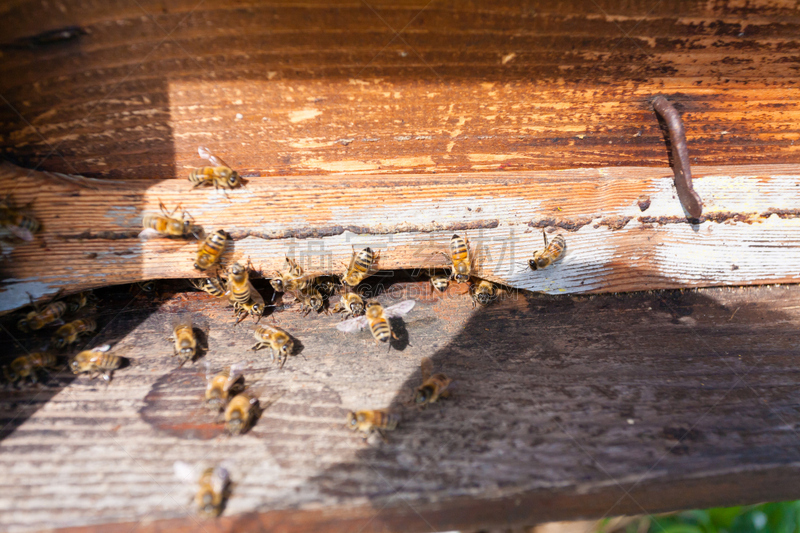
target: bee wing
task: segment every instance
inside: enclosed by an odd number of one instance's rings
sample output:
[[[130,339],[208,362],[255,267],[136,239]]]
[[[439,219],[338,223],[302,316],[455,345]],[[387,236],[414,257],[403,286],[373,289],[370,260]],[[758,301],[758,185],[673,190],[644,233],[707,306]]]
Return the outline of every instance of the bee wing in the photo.
[[[207,382],[209,382],[213,379],[214,375],[212,370],[212,366],[210,362],[206,360],[204,362],[203,360],[203,365]]]
[[[222,493],[225,489],[229,482],[230,476],[228,468],[222,464],[215,467],[212,472],[211,481],[212,490],[216,493]]]
[[[139,233],[138,238],[141,240],[146,240],[151,238],[158,237],[160,234],[155,230],[151,228],[146,228],[141,232]]]
[[[415,300],[406,300],[399,303],[384,309],[384,313],[387,318],[400,317],[406,314],[412,310],[415,305]]]
[[[99,346],[92,349],[91,351],[96,352],[106,352],[110,350],[111,346],[108,344],[100,346]]]
[[[223,391],[229,391],[234,384],[239,378],[243,376],[243,373],[246,367],[246,362],[242,361],[231,365],[229,372],[229,377],[223,387]]]
[[[8,230],[17,237],[25,241],[32,241],[34,237],[32,233],[28,229],[16,226],[8,226]]]
[[[366,317],[362,316],[349,319],[341,322],[336,325],[336,329],[343,332],[348,333],[359,331],[368,325]]]
[[[199,479],[200,473],[199,469],[197,465],[191,465],[183,461],[174,461],[173,467],[176,478],[185,483],[194,483]]]
[[[200,157],[209,161],[212,165],[217,166],[227,166],[222,160],[212,153],[211,153],[209,149],[205,147],[199,146],[198,149],[198,153]]]

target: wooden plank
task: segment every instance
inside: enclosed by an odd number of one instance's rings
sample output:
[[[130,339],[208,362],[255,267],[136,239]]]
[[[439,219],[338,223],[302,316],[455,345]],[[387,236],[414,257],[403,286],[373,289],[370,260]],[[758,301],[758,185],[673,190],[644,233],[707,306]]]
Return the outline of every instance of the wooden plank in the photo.
[[[336,317],[279,313],[280,321],[304,346],[279,372],[264,355],[251,352],[250,321],[234,329],[228,308],[200,293],[174,294],[175,287],[162,285],[163,299],[152,300],[124,289],[100,290],[97,316],[101,332],[90,345],[111,342],[115,353],[131,358],[131,366],[117,372],[111,386],[55,373],[43,387],[1,392],[0,421],[5,429],[0,442],[0,525],[11,532],[70,526],[92,526],[82,531],[189,530],[201,527],[189,516],[191,490],[172,477],[172,461],[232,461],[236,486],[223,520],[201,524],[208,531],[276,530],[397,531],[528,525],[541,521],[797,498],[799,404],[796,333],[800,319],[800,286],[783,286],[590,296],[515,295],[485,309],[473,310],[466,295],[426,296],[424,283],[401,283],[379,298],[385,303],[410,295],[420,300],[403,322],[409,343],[388,353],[367,334],[343,335],[335,332]],[[252,362],[251,378],[264,398],[283,393],[248,435],[226,438],[198,405],[204,382],[201,363],[178,369],[166,337],[175,316],[188,313],[209,334],[208,361],[220,366],[244,359]],[[403,404],[419,381],[419,360],[424,355],[458,382],[454,397],[420,412]],[[347,409],[391,406],[403,412],[403,420],[386,444],[377,439],[366,442],[343,427]],[[6,359],[23,351],[8,337],[14,321],[4,320],[0,348]],[[38,349],[50,333],[17,339],[28,350]]]
[[[174,177],[195,164],[195,145],[208,144],[238,168],[265,176],[337,172],[416,173],[665,165],[663,137],[648,101],[657,94],[666,94],[684,116],[693,163],[712,165],[798,163],[798,40],[800,17],[796,4],[757,0],[743,4],[737,0],[669,2],[541,2],[521,4],[513,0],[472,2],[412,0],[397,2],[239,3],[234,7],[220,0],[171,2],[169,7],[150,1],[71,2],[64,11],[29,0],[0,5],[4,18],[15,21],[4,35],[0,71],[0,150],[25,167],[119,178],[161,179]],[[87,33],[62,43],[34,46],[28,38],[66,24],[81,26]]]
[[[284,255],[296,257],[307,270],[340,275],[350,258],[352,247],[370,246],[381,253],[380,270],[441,268],[446,262],[441,254],[453,233],[468,235],[476,249],[476,274],[513,288],[552,293],[598,293],[665,288],[798,282],[800,175],[795,165],[695,167],[695,186],[706,206],[700,223],[689,224],[676,197],[670,169],[624,168],[550,172],[369,176],[311,176],[282,179],[252,178],[245,189],[224,192],[207,188],[191,190],[188,180],[89,182],[93,189],[7,165],[0,167],[0,188],[13,191],[18,203],[34,202],[33,210],[46,229],[34,242],[18,244],[0,268],[5,281],[0,310],[11,309],[62,289],[67,292],[150,279],[200,277],[193,267],[197,244],[192,240],[138,239],[143,212],[157,213],[160,200],[172,208],[180,203],[209,233],[221,227],[234,237],[222,264],[249,258],[266,278],[283,267]],[[565,235],[568,249],[562,261],[544,271],[532,272],[525,263],[542,246],[542,228]]]

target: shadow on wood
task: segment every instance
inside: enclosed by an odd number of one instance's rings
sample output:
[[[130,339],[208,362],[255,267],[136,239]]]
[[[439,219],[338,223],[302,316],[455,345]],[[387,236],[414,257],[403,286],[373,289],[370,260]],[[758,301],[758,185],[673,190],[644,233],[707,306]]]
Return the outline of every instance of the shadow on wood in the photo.
[[[357,524],[367,531],[496,527],[575,518],[560,499],[567,496],[581,502],[579,516],[651,513],[685,507],[747,503],[800,496],[796,488],[788,484],[764,487],[746,496],[728,494],[725,488],[691,490],[666,498],[654,489],[690,478],[707,480],[709,488],[719,476],[736,475],[744,486],[756,471],[781,479],[781,472],[800,460],[797,430],[800,425],[797,359],[800,353],[795,334],[796,315],[771,304],[797,288],[761,288],[758,299],[737,302],[736,289],[714,291],[711,299],[706,291],[674,291],[575,298],[517,294],[473,315],[450,343],[433,351],[434,369],[457,381],[452,396],[420,411],[408,405],[414,388],[422,383],[419,371],[414,372],[391,404],[404,418],[385,444],[376,439],[352,460],[335,466],[311,481],[338,499],[369,498],[376,512]],[[418,336],[414,319],[408,321],[413,344],[435,346],[435,337]],[[526,502],[507,515],[503,501]],[[446,301],[436,306],[445,314]],[[440,314],[437,328],[446,327]],[[476,495],[491,495],[489,502]]]

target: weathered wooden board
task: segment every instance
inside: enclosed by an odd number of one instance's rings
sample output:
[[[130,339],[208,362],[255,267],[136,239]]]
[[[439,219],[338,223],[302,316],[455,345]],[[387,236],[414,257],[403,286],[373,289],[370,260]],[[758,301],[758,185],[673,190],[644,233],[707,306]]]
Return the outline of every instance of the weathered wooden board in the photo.
[[[223,519],[201,524],[205,531],[422,531],[532,524],[545,520],[649,512],[800,497],[796,481],[800,464],[800,394],[796,332],[800,324],[800,286],[785,286],[590,296],[518,295],[474,312],[466,295],[426,296],[422,282],[394,285],[397,299],[410,295],[421,300],[404,321],[397,350],[376,346],[367,332],[348,336],[335,332],[336,317],[278,313],[280,324],[295,335],[304,348],[279,372],[264,354],[251,352],[250,321],[233,329],[229,310],[201,293],[165,294],[163,302],[113,290],[99,291],[98,318],[102,333],[88,345],[111,342],[115,353],[132,358],[131,366],[117,372],[110,386],[55,373],[45,387],[1,391],[0,419],[4,428],[0,445],[0,527],[18,532],[57,527],[97,525],[80,531],[188,531],[202,527],[188,516],[191,491],[172,476],[172,461],[233,461],[235,489]],[[178,370],[166,338],[174,317],[188,313],[207,331],[209,350],[204,358],[220,367],[246,358],[264,399],[283,393],[248,435],[226,438],[197,404],[205,383],[200,362]],[[425,354],[457,382],[454,397],[418,412],[403,405],[419,379],[418,361]],[[403,412],[403,421],[386,444],[377,439],[366,442],[343,427],[347,409],[391,406]],[[10,322],[6,319],[0,332],[0,352],[9,357],[21,351],[9,338]],[[29,350],[39,349],[46,334],[18,339]]]
[[[77,1],[45,5],[33,0],[21,0],[0,5],[3,20],[13,21],[3,34],[0,67],[0,150],[25,167],[142,180],[170,178],[194,165],[196,144],[208,144],[238,168],[264,175],[337,172],[414,173],[628,166],[662,166],[666,158],[662,135],[647,101],[656,94],[666,94],[684,115],[691,156],[705,164],[798,163],[800,76],[798,69],[800,14],[796,2],[735,0],[666,2],[643,0],[593,2],[412,0],[384,2],[238,2],[181,0],[167,4],[150,0]],[[43,45],[30,38],[38,33],[76,24],[86,32],[70,40]]]
[[[341,274],[354,247],[370,246],[380,252],[380,269],[425,269],[445,265],[444,251],[453,232],[468,235],[476,250],[476,274],[514,288],[553,293],[615,292],[663,288],[791,282],[800,281],[800,210],[800,168],[795,165],[695,167],[695,187],[705,202],[704,217],[697,223],[689,224],[675,195],[670,169],[628,168],[548,172],[370,176],[310,176],[282,179],[252,178],[246,188],[225,192],[207,188],[191,190],[189,180],[90,182],[94,189],[6,165],[0,167],[0,189],[13,190],[17,203],[34,202],[34,211],[46,228],[33,242],[19,244],[0,267],[5,283],[0,299],[0,310],[9,310],[59,290],[71,291],[150,279],[200,277],[193,267],[197,246],[193,239],[138,239],[143,212],[158,213],[161,200],[171,209],[180,203],[208,232],[224,227],[235,239],[222,263],[250,259],[266,278],[284,266],[284,255],[295,256],[308,271]],[[566,235],[568,250],[563,260],[549,269],[533,273],[525,264],[535,250],[543,249],[542,228]]]

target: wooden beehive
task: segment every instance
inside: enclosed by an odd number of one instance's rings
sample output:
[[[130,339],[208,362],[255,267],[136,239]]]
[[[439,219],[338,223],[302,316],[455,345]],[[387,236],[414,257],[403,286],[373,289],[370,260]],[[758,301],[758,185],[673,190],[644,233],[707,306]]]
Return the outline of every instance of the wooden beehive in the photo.
[[[339,336],[333,317],[278,316],[304,347],[282,373],[250,352],[250,324],[233,328],[229,310],[197,293],[182,293],[180,282],[163,285],[162,299],[101,290],[99,338],[133,361],[108,387],[56,374],[47,388],[3,391],[2,456],[7,465],[0,502],[2,528],[19,531],[72,526],[85,530],[220,530],[431,530],[514,526],[542,521],[798,497],[795,480],[797,287],[728,287],[796,282],[798,278],[798,95],[798,6],[776,2],[609,3],[425,2],[232,5],[213,2],[76,4],[47,7],[23,1],[1,8],[15,24],[4,37],[0,80],[2,139],[1,189],[32,208],[45,226],[34,242],[16,245],[1,266],[1,312],[56,294],[146,280],[192,278],[193,241],[138,239],[142,214],[181,204],[205,228],[225,227],[235,239],[225,261],[250,258],[266,278],[291,254],[309,270],[336,274],[356,245],[381,249],[381,270],[419,272],[445,265],[440,251],[453,233],[466,233],[479,248],[478,274],[510,288],[503,302],[474,312],[463,286],[440,298],[407,273],[385,282],[397,295],[420,301],[405,321],[398,350],[386,354],[364,335]],[[192,407],[205,382],[199,365],[176,370],[167,337],[173,317],[189,313],[207,331],[210,361],[219,366],[252,358],[262,385],[282,397],[242,439],[225,438]],[[341,427],[347,409],[403,405],[418,380],[422,355],[460,382],[454,399],[420,412],[410,411],[388,444],[362,441]],[[235,489],[224,518],[200,524],[189,517],[188,492],[171,474],[173,460],[234,460]],[[670,98],[684,118],[697,191],[706,205],[701,220],[688,221],[675,195],[664,136],[649,102],[658,93]],[[249,179],[246,188],[232,191],[190,190],[187,175],[206,145]],[[557,267],[534,274],[523,264],[541,245],[543,228],[566,236],[569,253]],[[9,316],[3,324],[4,354],[36,349],[41,337],[20,338]],[[719,286],[696,292],[610,293]]]

